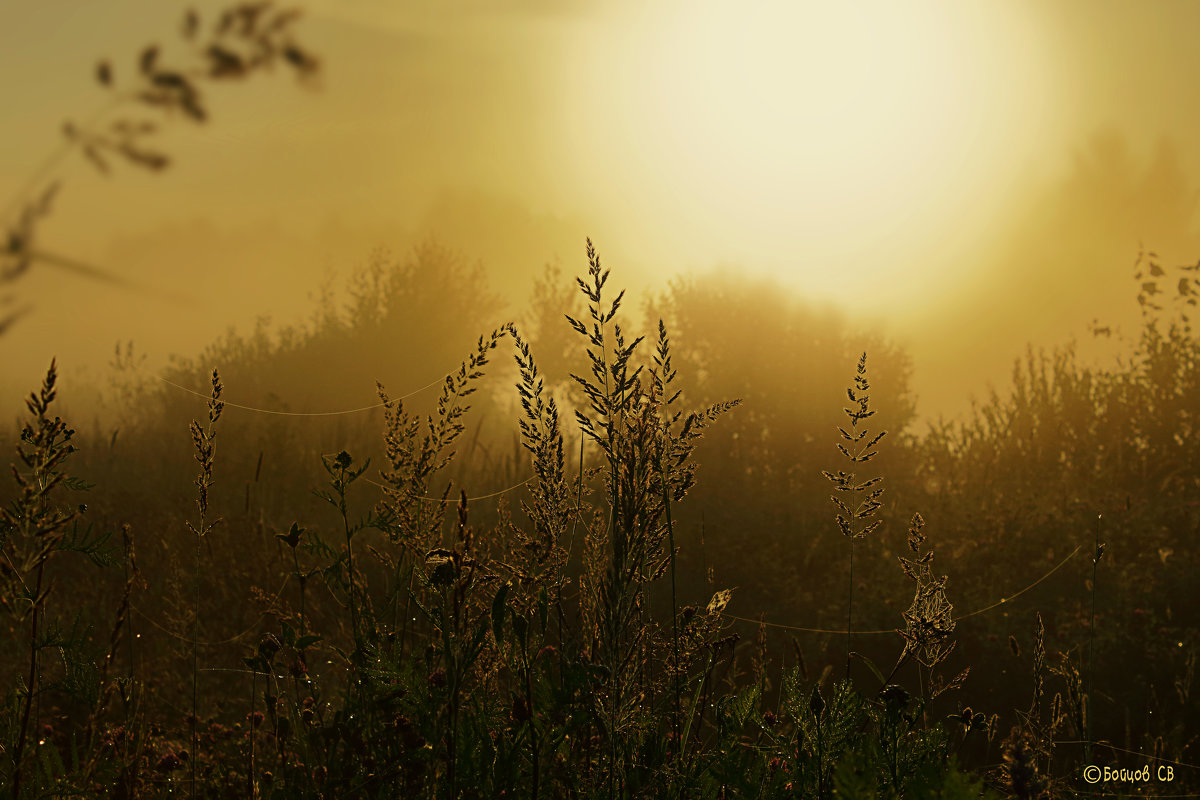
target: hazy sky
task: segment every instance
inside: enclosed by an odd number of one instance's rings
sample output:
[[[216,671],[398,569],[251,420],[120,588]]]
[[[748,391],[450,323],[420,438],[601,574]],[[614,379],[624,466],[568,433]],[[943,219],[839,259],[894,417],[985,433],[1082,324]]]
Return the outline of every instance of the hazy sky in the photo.
[[[12,407],[56,353],[66,370],[102,367],[117,340],[131,340],[156,363],[197,350],[233,324],[245,329],[261,313],[283,322],[302,318],[325,275],[348,272],[379,244],[400,251],[431,233],[489,269],[497,286],[519,303],[542,264],[558,259],[568,274],[584,271],[583,236],[591,235],[619,285],[662,287],[673,274],[733,264],[863,315],[911,347],[923,413],[956,413],[991,380],[1002,384],[1025,342],[1063,343],[1093,318],[1130,325],[1136,317],[1130,269],[1141,242],[1174,264],[1200,259],[1195,217],[1200,75],[1200,3],[1040,0],[1036,2],[620,2],[323,0],[307,3],[297,37],[324,61],[317,87],[303,87],[283,72],[211,90],[209,124],[171,123],[159,140],[175,164],[157,176],[120,165],[106,179],[75,154],[54,173],[64,183],[52,217],[39,229],[43,248],[94,263],[161,292],[138,296],[40,265],[11,289],[34,310],[0,340],[0,401]],[[92,74],[98,58],[111,57],[119,84],[145,43],[161,42],[166,60],[182,55],[178,23],[189,4],[209,21],[224,4],[142,0],[4,4],[0,27],[0,208],[59,144],[62,121],[86,119],[105,99]]]

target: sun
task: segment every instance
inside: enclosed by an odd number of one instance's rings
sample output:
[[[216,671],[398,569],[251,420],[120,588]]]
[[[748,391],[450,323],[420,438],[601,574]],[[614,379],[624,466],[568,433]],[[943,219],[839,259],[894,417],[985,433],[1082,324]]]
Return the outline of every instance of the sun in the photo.
[[[685,4],[655,2],[632,14],[598,52],[588,96],[596,129],[582,145],[593,151],[606,149],[635,194],[671,211],[671,224],[705,240],[718,257],[768,264],[812,293],[845,300],[854,282],[892,280],[877,255],[883,250],[914,250],[941,217],[959,217],[982,182],[1009,167],[1007,156],[1026,131],[1027,111],[1007,102],[1030,72],[1028,42],[1013,49],[1023,33],[1000,14],[1003,6],[941,2],[838,2],[696,0]]]

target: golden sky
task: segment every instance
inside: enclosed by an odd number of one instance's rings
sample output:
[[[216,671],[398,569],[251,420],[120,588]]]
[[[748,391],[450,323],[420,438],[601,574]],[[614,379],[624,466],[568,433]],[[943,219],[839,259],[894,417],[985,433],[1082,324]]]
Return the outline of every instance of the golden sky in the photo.
[[[1141,242],[1174,264],[1200,259],[1195,215],[1200,54],[1191,38],[1200,27],[1200,3],[1091,0],[860,2],[670,0],[403,2],[392,0],[323,0],[308,3],[297,34],[324,62],[318,85],[304,88],[283,73],[212,89],[210,123],[169,125],[160,141],[175,163],[159,176],[121,166],[104,178],[75,155],[55,171],[63,190],[40,234],[43,248],[102,266],[159,292],[134,295],[39,265],[12,290],[34,310],[0,340],[0,402],[12,409],[56,354],[66,370],[101,371],[116,341],[131,340],[158,365],[172,353],[192,354],[232,325],[246,328],[262,313],[284,323],[304,317],[324,276],[348,272],[380,244],[399,252],[430,233],[486,267],[497,285],[518,304],[543,263],[558,259],[567,273],[584,271],[583,238],[591,235],[620,285],[662,288],[672,275],[727,265],[777,277],[787,288],[858,314],[910,346],[922,414],[957,413],[992,380],[1001,386],[1026,342],[1061,344],[1095,318],[1132,326],[1136,319],[1131,268]],[[178,25],[187,4],[164,0],[10,4],[0,28],[0,131],[0,204],[5,205],[57,145],[63,120],[81,121],[104,102],[92,73],[98,58],[112,58],[118,82],[145,43],[160,42],[166,59],[179,52]],[[209,19],[225,4],[193,3]]]

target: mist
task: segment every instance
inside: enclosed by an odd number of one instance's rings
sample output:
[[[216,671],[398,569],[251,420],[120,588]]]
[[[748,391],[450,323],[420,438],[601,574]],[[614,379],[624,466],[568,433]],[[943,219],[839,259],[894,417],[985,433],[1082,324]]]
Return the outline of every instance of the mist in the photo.
[[[1058,796],[1094,767],[1152,751],[1165,764],[1197,763],[1192,676],[1200,648],[1194,599],[1199,522],[1195,308],[1200,287],[1200,111],[1195,102],[1200,4],[1096,2],[618,2],[312,0],[296,16],[268,3],[76,1],[8,8],[0,34],[0,216],[0,439],[17,479],[0,485],[0,610],[15,614],[0,664],[22,678],[5,684],[0,790],[175,792],[187,780],[194,796],[386,796],[403,782],[407,796],[736,797],[966,795]],[[54,777],[32,746],[92,753]]]

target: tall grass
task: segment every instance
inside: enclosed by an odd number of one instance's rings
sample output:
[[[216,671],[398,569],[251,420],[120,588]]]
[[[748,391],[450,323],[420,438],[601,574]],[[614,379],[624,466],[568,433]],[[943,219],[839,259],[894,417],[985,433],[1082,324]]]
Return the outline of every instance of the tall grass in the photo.
[[[1034,797],[1069,793],[1080,752],[1062,741],[1083,740],[1083,758],[1112,756],[1113,740],[1092,735],[1110,601],[1096,603],[1096,548],[1079,626],[1036,621],[1034,642],[1015,687],[1034,696],[1014,715],[978,676],[993,666],[985,632],[1012,624],[986,609],[961,616],[950,601],[950,571],[956,600],[974,588],[944,502],[929,517],[911,511],[915,494],[903,475],[887,470],[892,503],[884,504],[880,477],[857,476],[885,434],[867,430],[867,419],[890,408],[870,406],[865,353],[859,356],[836,444],[848,468],[821,473],[834,487],[839,547],[820,550],[820,571],[848,580],[843,631],[805,631],[805,619],[759,619],[753,643],[741,641],[738,586],[695,592],[680,556],[691,540],[679,519],[699,493],[721,493],[695,459],[705,435],[754,408],[731,400],[688,410],[675,354],[680,344],[659,320],[651,353],[633,336],[594,246],[588,242],[588,272],[576,282],[585,309],[565,324],[583,342],[584,368],[574,375],[577,397],[556,390],[541,370],[539,343],[510,323],[479,339],[423,417],[379,387],[383,420],[382,469],[344,449],[324,454],[323,508],[298,513],[271,534],[237,515],[225,515],[230,536],[209,536],[225,507],[244,508],[241,494],[220,489],[238,475],[220,373],[211,373],[207,424],[192,422],[197,512],[186,524],[193,551],[190,629],[175,630],[135,601],[138,570],[128,538],[110,594],[118,610],[110,637],[89,671],[69,632],[48,624],[47,601],[75,587],[50,581],[60,551],[78,549],[107,564],[97,538],[77,529],[62,492],[85,487],[62,476],[72,437],[49,412],[55,389],[54,370],[30,404],[15,502],[1,520],[8,608],[21,614],[19,677],[3,714],[3,791],[15,798],[84,796],[163,797],[186,791],[197,797],[629,798]],[[451,478],[473,403],[487,383],[494,351],[512,342],[518,434],[528,480],[507,494],[480,496]],[[845,641],[845,673],[834,679],[837,651],[810,674],[799,644],[784,663],[772,640],[772,626],[795,624],[796,635]],[[262,610],[259,619],[222,640],[212,634],[229,598]],[[202,593],[201,578],[223,572],[218,545],[234,559],[261,547],[251,564]],[[198,679],[207,670],[228,670],[229,658],[243,674],[250,696]],[[1186,727],[1161,733],[1156,758],[1187,761]],[[579,464],[568,464],[564,404],[573,404],[581,440]],[[190,678],[163,654],[174,636],[190,649]],[[863,623],[884,613],[897,620],[886,638]],[[901,506],[909,525],[898,548],[889,529]],[[171,735],[190,700],[186,747]],[[142,612],[136,673],[130,613]],[[742,548],[757,548],[756,527],[745,525]],[[216,465],[214,432],[222,424],[222,461]],[[874,665],[881,654],[894,664],[887,674]],[[1077,664],[1087,644],[1086,684]],[[937,570],[927,531],[936,529]],[[273,595],[259,587],[286,578]],[[1086,643],[1069,641],[1086,624]]]
[[[196,478],[198,522],[194,525],[189,520],[185,524],[195,538],[195,553],[193,579],[194,596],[192,633],[192,712],[190,720],[192,747],[189,760],[191,773],[191,793],[193,797],[197,796],[197,766],[199,759],[199,694],[198,690],[200,630],[201,622],[201,571],[202,547],[205,539],[219,523],[220,519],[211,519],[209,513],[209,493],[214,481],[215,442],[216,426],[224,407],[221,397],[223,388],[218,371],[214,368],[211,378],[211,394],[208,406],[208,424],[203,427],[193,419],[190,428],[196,459],[200,466],[200,471]]]
[[[854,568],[854,545],[856,540],[865,538],[879,528],[883,520],[870,521],[882,506],[880,499],[883,493],[882,478],[876,476],[857,484],[855,473],[839,470],[836,474],[822,470],[823,476],[832,483],[836,491],[851,498],[850,503],[835,494],[830,498],[840,512],[835,516],[839,532],[849,541],[849,569],[847,587],[846,674],[849,677],[852,649]],[[839,427],[838,432],[841,439],[836,445],[839,452],[852,466],[868,462],[878,453],[873,449],[887,433],[885,429],[868,440],[869,432],[864,428],[860,430],[859,425],[876,413],[869,408],[869,384],[866,374],[867,353],[863,352],[858,363],[853,387],[847,389],[847,395],[852,407],[845,408],[844,412],[850,421],[850,430]]]
[[[74,433],[61,418],[48,416],[56,396],[57,370],[53,360],[40,390],[30,395],[25,404],[34,418],[22,430],[18,456],[23,469],[12,469],[19,490],[13,509],[0,511],[0,519],[9,530],[0,541],[4,548],[5,606],[15,602],[18,618],[28,618],[27,655],[28,666],[20,704],[18,732],[12,754],[11,790],[14,800],[20,799],[25,774],[26,752],[34,720],[34,706],[40,707],[43,650],[53,646],[53,637],[46,636],[47,612],[51,588],[46,571],[50,560],[61,545],[69,524],[77,518],[82,509],[65,509],[58,505],[56,489],[65,481],[64,462],[75,449],[71,442]]]

